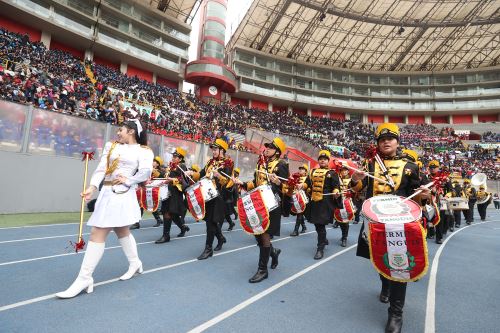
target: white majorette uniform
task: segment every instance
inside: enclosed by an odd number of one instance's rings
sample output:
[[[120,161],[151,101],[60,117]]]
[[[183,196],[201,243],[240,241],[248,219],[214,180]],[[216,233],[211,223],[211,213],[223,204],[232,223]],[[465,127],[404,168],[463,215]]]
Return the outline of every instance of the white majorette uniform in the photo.
[[[148,180],[151,174],[154,155],[152,151],[149,147],[136,144],[123,144],[116,142],[109,142],[105,145],[101,159],[97,168],[94,172],[91,179],[90,184],[99,189],[100,182],[104,180],[104,185],[101,190],[97,199],[94,212],[88,221],[86,225],[104,228],[108,228],[128,226],[140,220],[141,216],[140,208],[137,199],[136,192],[134,188],[136,184]],[[122,185],[112,186],[112,182],[119,174],[127,178],[126,186]]]

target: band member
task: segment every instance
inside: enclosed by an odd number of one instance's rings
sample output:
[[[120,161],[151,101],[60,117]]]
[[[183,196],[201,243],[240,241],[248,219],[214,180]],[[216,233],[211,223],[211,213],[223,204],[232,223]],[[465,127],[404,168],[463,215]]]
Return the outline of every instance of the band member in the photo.
[[[219,193],[221,193],[224,186],[226,186],[230,180],[229,176],[233,173],[233,161],[225,155],[229,145],[222,139],[217,139],[210,146],[212,153],[212,157],[200,172],[189,171],[186,173],[196,181],[203,177],[211,178]],[[206,210],[204,219],[206,223],[206,240],[205,249],[197,259],[203,260],[213,256],[213,252],[221,250],[226,240],[221,231],[221,225],[225,216],[225,204],[221,195],[218,196],[206,203]],[[215,236],[218,241],[217,247],[212,248]]]
[[[98,166],[91,177],[90,186],[80,195],[88,201],[104,179],[104,185],[97,199],[94,212],[86,224],[93,227],[78,276],[71,286],[65,291],[55,295],[60,298],[71,298],[77,296],[81,291],[86,290],[88,294],[93,291],[93,280],[92,275],[104,252],[106,238],[112,229],[116,234],[129,263],[128,271],[119,278],[124,281],[131,278],[137,273],[143,273],[142,263],[138,256],[137,247],[134,237],[129,230],[129,226],[140,219],[140,210],[135,191],[131,187],[148,179],[151,174],[154,155],[151,149],[146,146],[147,142],[146,134],[138,120],[125,122],[117,131],[117,141],[106,143]]]
[[[273,193],[281,198],[283,196],[282,189],[283,189],[282,182],[278,177],[284,179],[288,179],[289,175],[289,166],[287,162],[279,157],[286,151],[286,144],[279,138],[274,138],[272,142],[265,144],[265,149],[262,156],[259,160],[253,181],[244,183],[240,181],[235,180],[247,191],[266,184],[271,185]],[[256,283],[260,282],[268,277],[268,271],[267,267],[270,256],[272,260],[270,269],[275,269],[278,265],[278,257],[282,250],[273,247],[271,243],[271,236],[280,236],[281,218],[282,209],[280,207],[269,212],[270,225],[265,233],[255,236],[259,249],[259,255],[258,270],[249,280],[250,283]]]
[[[295,237],[295,236],[299,236],[299,226],[301,226],[301,230],[300,233],[305,233],[306,229],[307,230],[305,222],[304,213],[298,213],[300,214],[296,214],[296,221],[294,229],[290,236]],[[303,164],[300,168],[299,166],[299,171],[300,177],[298,185],[304,184],[307,178],[307,176],[309,168],[307,164]]]
[[[187,186],[188,180],[183,173],[187,171],[185,164],[185,159],[187,152],[178,146],[172,155],[172,159],[166,171],[167,180],[165,181],[168,185],[169,197],[161,202],[161,211],[164,219],[163,228],[163,233],[161,238],[155,241],[156,244],[162,244],[170,241],[170,232],[172,221],[178,226],[181,231],[176,237],[184,237],[186,232],[190,231],[189,227],[183,223],[180,216],[185,215],[186,207],[184,200],[183,191]]]
[[[449,227],[454,225],[454,218],[451,212],[444,203],[443,200],[447,197],[451,197],[451,182],[447,181],[441,189],[433,192],[434,197],[435,196],[439,211],[440,223],[435,227],[436,243],[438,244],[442,244],[442,240],[447,231]],[[440,164],[437,160],[433,160],[429,162],[428,167],[429,172],[428,177],[429,180],[432,181],[441,174]]]
[[[237,196],[239,186],[230,180],[223,188],[221,194],[224,200],[226,206],[225,213],[225,219],[229,225],[227,231],[232,231],[235,225],[231,218],[231,214],[237,215],[235,208],[234,209],[236,202],[235,197],[237,201],[238,194]],[[236,169],[234,169],[232,177],[234,177],[234,172],[235,174]],[[221,229],[223,223],[224,223],[224,220],[221,224]],[[239,168],[238,170],[238,177],[239,175]]]
[[[349,171],[349,170],[345,164],[343,164],[339,177],[340,179],[340,189],[343,191],[348,191],[349,189],[349,185],[351,181],[351,177]],[[345,223],[339,223],[342,232],[341,245],[342,247],[346,247],[349,228],[349,222]],[[358,196],[357,193],[353,196]],[[354,204],[354,199],[353,202]]]
[[[184,205],[182,213],[180,217],[181,221],[181,224],[185,225],[185,217],[187,213],[188,209],[188,205],[187,200],[185,195],[184,198]],[[193,165],[187,170],[189,171],[193,171],[199,173],[201,169],[200,169],[199,165],[195,164],[191,164]]]
[[[317,260],[322,259],[324,254],[324,249],[327,244],[327,237],[326,226],[333,220],[333,213],[335,208],[340,208],[340,204],[338,200],[340,196],[340,188],[339,177],[337,173],[328,167],[331,155],[329,151],[325,150],[320,150],[318,157],[319,166],[311,170],[309,175],[302,187],[303,190],[311,189],[311,199],[306,211],[306,217],[309,223],[314,224],[317,234],[317,249],[313,259]]]
[[[464,182],[464,188],[463,190],[465,194],[468,199],[468,203],[469,209],[463,211],[464,217],[466,220],[466,224],[470,225],[474,220],[474,205],[476,204],[477,200],[477,192],[475,188],[470,185],[470,179],[465,179]]]
[[[163,163],[163,161],[160,156],[156,156],[153,161],[153,170],[151,176],[151,178],[163,178],[164,176],[164,171],[162,167]],[[160,209],[155,210],[152,214],[156,221],[156,224],[152,227],[158,227],[163,224],[163,222],[160,216]],[[131,230],[136,229],[140,229],[140,222],[135,222],[130,228]],[[145,209],[141,208],[141,220]]]
[[[485,221],[486,219],[486,210],[488,206],[491,202],[492,198],[490,193],[486,192],[486,189],[484,185],[479,186],[479,191],[477,191],[477,200],[478,202],[477,206],[481,221]]]
[[[457,179],[456,179],[452,181],[452,187],[450,193],[451,193],[451,197],[455,198],[459,198],[460,197],[465,198],[466,196],[464,192],[462,187]],[[461,226],[461,214],[460,210],[453,210],[453,213],[454,225],[453,222],[449,225],[450,231],[454,226],[458,228]]]
[[[419,198],[430,199],[430,190],[420,187],[420,182],[417,165],[403,160],[401,154],[398,154],[399,140],[399,129],[397,125],[392,123],[383,123],[378,126],[375,132],[375,138],[377,142],[377,151],[389,173],[385,174],[381,169],[377,162],[373,160],[367,160],[364,165],[368,172],[378,178],[387,178],[391,177],[394,183],[394,187],[389,186],[371,178],[366,177],[364,173],[356,172],[352,175],[351,184],[351,189],[355,191],[360,191],[366,187],[367,198],[383,194],[393,194],[406,197],[412,195],[416,189],[423,190],[421,194],[415,198],[417,202]],[[388,317],[385,332],[401,332],[403,308],[405,300],[406,290],[406,283],[400,282],[392,281],[380,275],[380,279],[382,283],[382,287],[379,300],[384,303],[390,302],[390,306],[388,310]],[[369,247],[363,224],[358,239],[357,255],[370,259]]]

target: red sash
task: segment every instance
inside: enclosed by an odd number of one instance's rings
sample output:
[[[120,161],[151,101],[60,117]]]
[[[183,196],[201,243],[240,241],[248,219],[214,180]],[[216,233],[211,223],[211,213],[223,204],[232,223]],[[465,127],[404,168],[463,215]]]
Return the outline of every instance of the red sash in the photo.
[[[255,191],[251,193],[243,196],[238,199],[237,206],[240,220],[240,224],[245,232],[254,235],[263,234],[268,228],[270,224],[269,216],[269,212],[264,202],[262,195],[260,191]]]

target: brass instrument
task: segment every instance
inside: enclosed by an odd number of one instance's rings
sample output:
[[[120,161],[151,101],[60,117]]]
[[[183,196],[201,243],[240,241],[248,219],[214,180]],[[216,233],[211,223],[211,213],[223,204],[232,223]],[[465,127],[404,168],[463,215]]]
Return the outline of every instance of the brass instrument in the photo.
[[[487,193],[487,175],[483,173],[479,173],[474,175],[471,179],[471,184],[477,191],[476,195],[477,197],[477,204],[483,204],[489,201],[491,196],[491,194]]]

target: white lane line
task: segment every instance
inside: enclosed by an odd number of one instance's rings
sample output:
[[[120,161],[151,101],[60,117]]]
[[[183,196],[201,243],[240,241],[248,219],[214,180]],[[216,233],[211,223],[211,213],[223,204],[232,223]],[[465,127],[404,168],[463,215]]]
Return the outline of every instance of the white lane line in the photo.
[[[70,237],[78,236],[78,234],[70,234],[66,235],[60,235],[43,237],[31,238],[23,239],[19,239],[0,241],[0,244],[12,243],[28,241],[51,239]],[[140,229],[136,229],[136,232],[139,232],[143,230],[156,229],[162,230],[162,229],[161,225],[160,227],[141,227]],[[196,222],[192,223],[187,223],[185,224],[189,226],[194,225],[205,225],[204,223]],[[88,235],[91,233],[85,233],[82,235]]]
[[[34,298],[23,301],[10,304],[0,307],[0,312],[43,301],[50,299],[55,298],[55,293],[51,294]],[[143,274],[147,274],[151,273],[165,270],[192,263],[200,261],[196,259],[191,259],[184,261],[159,267],[144,271]],[[220,252],[213,255],[216,257],[256,247],[256,244],[250,245],[234,249]],[[116,282],[121,281],[117,278],[112,279],[93,284],[97,286],[105,285]],[[274,243],[285,240],[291,239],[296,237],[288,236],[271,241]],[[317,231],[310,231],[303,234],[304,235],[311,234]],[[354,245],[342,251],[342,253],[357,245]],[[193,237],[202,235],[194,235]]]
[[[358,246],[355,244],[326,258],[304,269],[282,281],[274,285],[250,298],[230,309],[206,322],[192,329],[187,333],[197,333],[202,332],[213,326],[226,319],[273,292],[278,289],[284,286],[297,279],[320,266],[328,262],[354,248]]]
[[[436,289],[436,285],[437,273],[439,264],[439,260],[444,248],[448,242],[450,240],[457,234],[462,231],[470,227],[483,224],[493,222],[489,221],[487,222],[482,222],[476,223],[462,227],[449,235],[445,240],[440,246],[435,255],[433,259],[429,279],[427,293],[426,313],[425,320],[425,326],[424,333],[435,333],[435,309]]]
[[[80,224],[78,223],[55,223],[51,224],[46,224],[38,225],[26,226],[8,227],[1,227],[0,230],[15,229],[30,228],[47,227],[60,226],[69,225]]]
[[[23,263],[35,261],[48,259],[61,257],[80,254],[86,251],[81,251],[78,253],[73,252],[47,256],[39,257],[19,260],[0,263],[0,267],[10,265]],[[199,234],[181,237],[182,238],[173,238],[170,240],[178,240],[187,239],[195,237],[207,236],[205,232],[204,234]],[[223,233],[229,233],[237,231],[241,231],[244,229],[238,228],[231,231],[223,231]],[[155,241],[150,241],[146,242],[142,242],[136,244],[138,245],[151,244]],[[105,250],[120,248],[122,246],[112,246],[110,247],[106,247]],[[282,223],[282,225],[291,224],[296,222],[288,222],[286,223]]]

